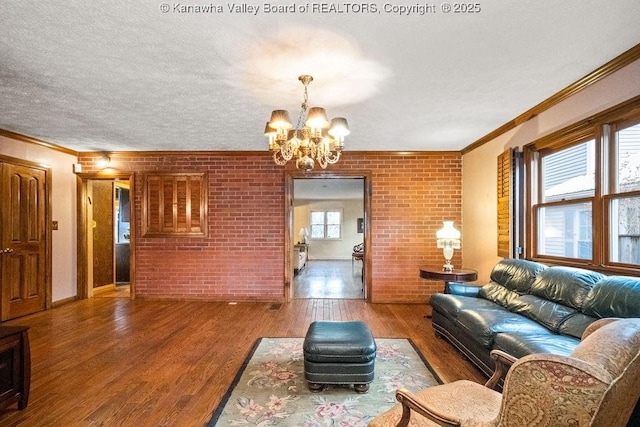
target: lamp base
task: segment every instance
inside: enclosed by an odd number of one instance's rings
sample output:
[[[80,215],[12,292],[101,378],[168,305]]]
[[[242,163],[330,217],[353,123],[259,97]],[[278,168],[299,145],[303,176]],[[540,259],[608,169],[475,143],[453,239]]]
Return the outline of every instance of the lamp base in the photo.
[[[451,273],[454,269],[453,265],[447,260],[445,264],[443,266],[443,271]]]

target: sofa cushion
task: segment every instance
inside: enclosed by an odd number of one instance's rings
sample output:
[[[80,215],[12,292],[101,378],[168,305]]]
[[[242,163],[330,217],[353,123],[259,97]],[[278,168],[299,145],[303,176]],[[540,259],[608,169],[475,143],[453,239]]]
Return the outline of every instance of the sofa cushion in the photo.
[[[459,311],[465,309],[489,309],[497,306],[493,302],[479,298],[437,293],[432,295],[430,299],[430,304],[434,310],[442,314],[449,319],[455,319],[457,316]]]
[[[609,276],[601,280],[589,293],[584,302],[582,312],[587,315],[598,318],[609,317],[620,317],[625,318],[636,317],[640,317],[640,278],[636,278],[619,276]]]
[[[497,306],[493,308],[469,309],[460,310],[456,320],[458,327],[483,346],[488,349],[492,348],[495,335],[502,332],[521,332],[525,334],[533,333],[544,334],[549,332],[545,327],[534,321],[521,315],[510,312]]]
[[[496,282],[491,282],[483,286],[482,286],[478,294],[479,298],[485,299],[509,310],[513,307],[513,302],[521,295],[516,292],[505,287]]]
[[[539,297],[534,295],[522,295],[514,302],[512,311],[525,316],[543,325],[552,331],[557,332],[560,325],[570,316],[576,313],[576,309],[551,301]]]
[[[490,276],[490,280],[520,294],[528,293],[531,286],[539,273],[545,269],[545,265],[531,261],[516,259],[503,259],[494,266]]]
[[[568,267],[561,267],[550,267],[539,273],[531,287],[530,293],[544,299],[562,304],[580,310],[589,292],[598,281],[605,277],[603,274],[596,272],[583,269]]]
[[[506,333],[500,333],[495,336],[494,343],[494,349],[502,350],[511,355],[518,358],[531,354],[538,353],[550,353],[564,355],[569,355],[580,342],[577,338],[549,333],[541,334],[523,334],[516,332],[508,332]]]
[[[558,328],[558,333],[565,335],[571,336],[576,338],[581,339],[582,336],[586,328],[597,319],[593,317],[578,312],[566,318]]]

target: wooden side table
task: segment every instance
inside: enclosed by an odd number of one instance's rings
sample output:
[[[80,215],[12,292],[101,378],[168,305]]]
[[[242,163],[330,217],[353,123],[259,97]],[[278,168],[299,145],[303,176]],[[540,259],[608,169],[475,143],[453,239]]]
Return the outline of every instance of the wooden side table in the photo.
[[[449,282],[469,282],[477,280],[477,271],[464,269],[454,270],[450,272],[441,270],[443,268],[430,267],[420,267],[420,277],[425,279],[434,280],[440,280],[445,282],[445,294],[448,290],[448,286]]]
[[[443,271],[441,267],[420,267],[420,277],[424,279],[445,281],[444,292],[448,294],[449,284],[451,282],[469,282],[477,280],[477,271],[473,270],[459,269],[461,270],[454,270],[450,272],[446,271]],[[424,318],[432,318],[431,314],[426,314]]]
[[[20,326],[0,326],[0,408],[4,408],[16,402],[19,410],[26,409],[29,397],[31,372],[30,349],[28,335],[28,327]]]

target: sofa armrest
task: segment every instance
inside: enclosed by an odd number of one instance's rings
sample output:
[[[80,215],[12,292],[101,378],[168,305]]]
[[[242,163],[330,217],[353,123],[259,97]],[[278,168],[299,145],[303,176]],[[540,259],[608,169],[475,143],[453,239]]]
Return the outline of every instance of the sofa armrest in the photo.
[[[461,296],[477,297],[481,288],[480,286],[466,284],[462,282],[447,282],[445,285],[445,293]]]

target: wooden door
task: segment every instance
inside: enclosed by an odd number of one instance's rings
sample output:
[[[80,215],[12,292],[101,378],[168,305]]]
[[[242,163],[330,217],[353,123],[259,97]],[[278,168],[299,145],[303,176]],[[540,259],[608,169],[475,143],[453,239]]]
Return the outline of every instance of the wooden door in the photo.
[[[40,169],[7,163],[0,163],[0,190],[1,194],[0,217],[2,227],[0,233],[0,278],[1,294],[0,317],[2,321],[44,310],[46,305],[46,229],[45,225],[46,205],[46,172]]]

